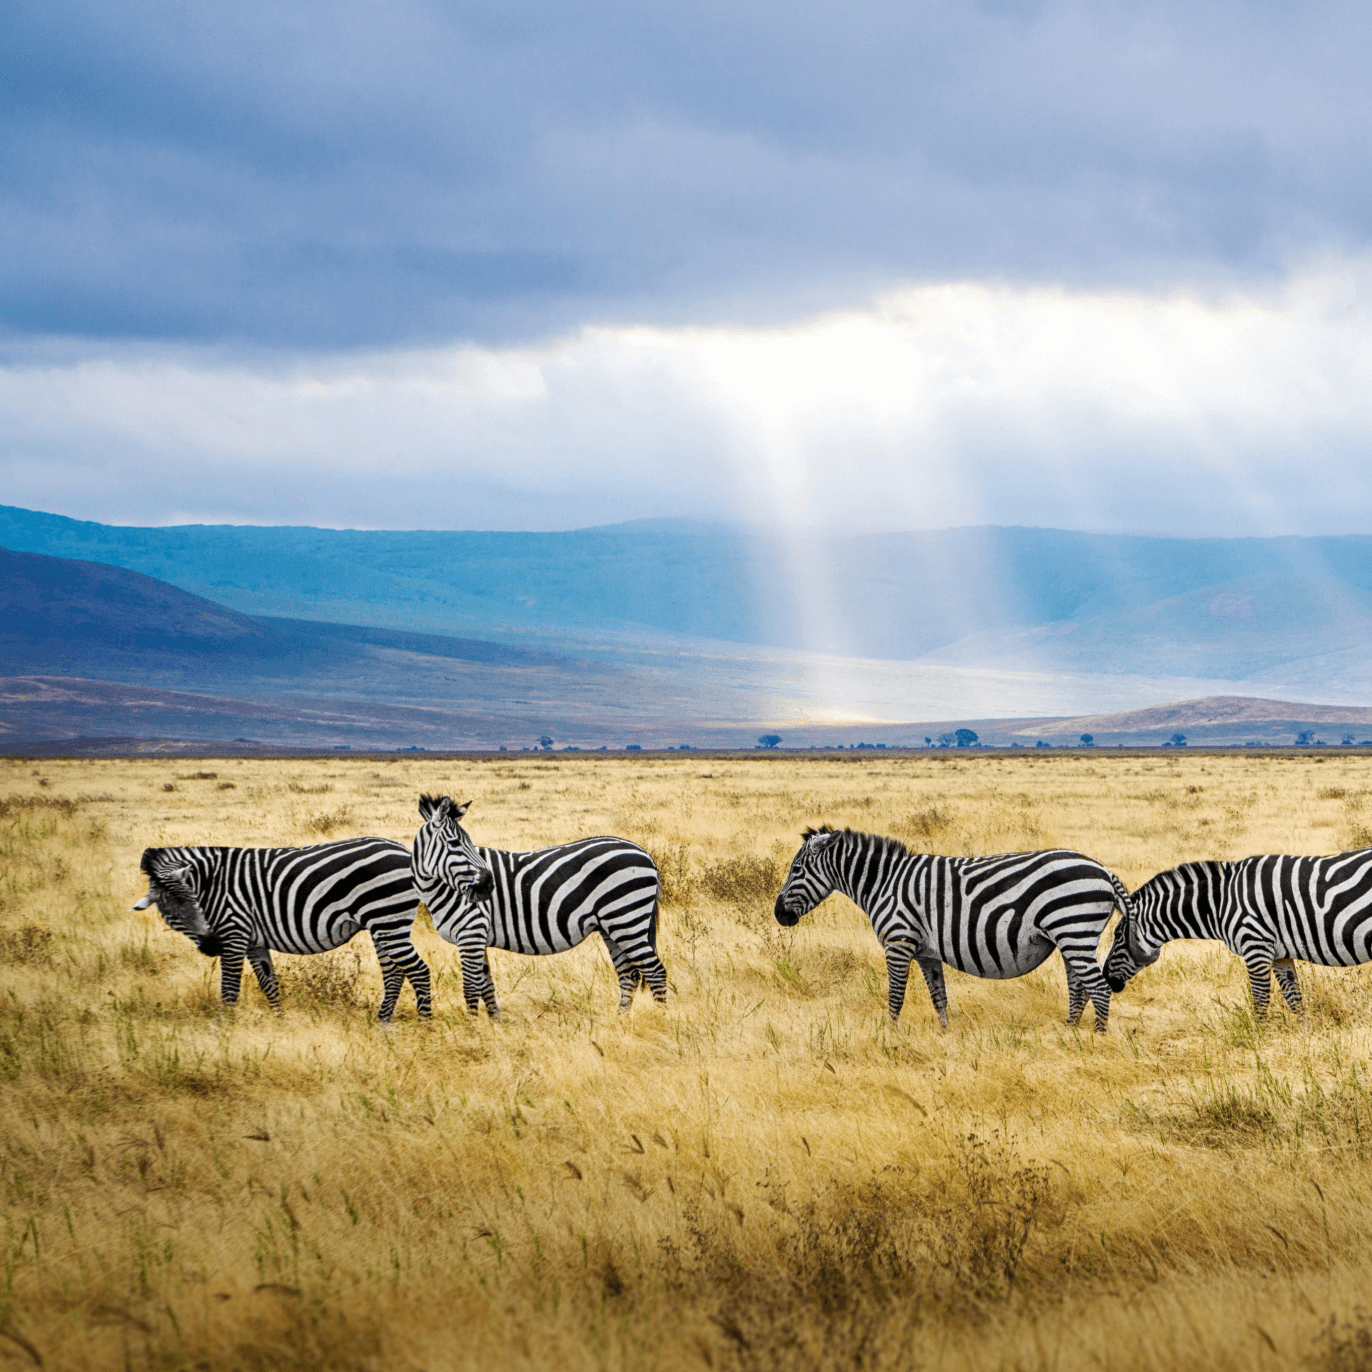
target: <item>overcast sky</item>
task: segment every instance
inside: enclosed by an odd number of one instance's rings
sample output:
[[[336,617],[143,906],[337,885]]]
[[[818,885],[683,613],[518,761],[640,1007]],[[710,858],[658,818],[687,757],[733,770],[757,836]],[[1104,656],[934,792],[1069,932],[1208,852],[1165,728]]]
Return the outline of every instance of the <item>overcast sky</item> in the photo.
[[[1372,526],[1372,82],[1372,12],[1347,4],[707,4],[233,4],[18,2],[0,32],[0,501],[112,522],[220,521],[402,527],[555,528],[671,514],[882,528],[988,522],[1193,533],[1352,532]]]

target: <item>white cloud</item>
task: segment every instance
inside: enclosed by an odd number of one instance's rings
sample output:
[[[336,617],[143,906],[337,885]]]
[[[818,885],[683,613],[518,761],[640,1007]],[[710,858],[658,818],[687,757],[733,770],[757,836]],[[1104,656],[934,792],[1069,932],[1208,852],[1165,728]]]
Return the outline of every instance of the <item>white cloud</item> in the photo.
[[[77,356],[12,357],[0,370],[5,501],[116,522],[160,523],[201,516],[247,522],[407,527],[566,528],[649,515],[739,516],[797,524],[895,528],[990,522],[1201,533],[1341,532],[1367,528],[1372,506],[1366,459],[1372,438],[1372,263],[1329,259],[1266,291],[1212,296],[1089,291],[970,282],[910,287],[881,296],[868,307],[774,329],[589,328],[545,346],[497,350],[469,346],[327,357],[235,359],[186,347],[108,347]]]

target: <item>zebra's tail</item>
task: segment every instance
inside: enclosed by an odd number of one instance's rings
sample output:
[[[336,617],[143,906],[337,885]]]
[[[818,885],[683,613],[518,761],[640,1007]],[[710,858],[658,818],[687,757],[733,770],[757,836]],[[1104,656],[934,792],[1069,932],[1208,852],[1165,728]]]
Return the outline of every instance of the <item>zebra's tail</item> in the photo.
[[[1131,915],[1132,907],[1130,894],[1115,874],[1108,872],[1115,893],[1116,903],[1123,916]]]

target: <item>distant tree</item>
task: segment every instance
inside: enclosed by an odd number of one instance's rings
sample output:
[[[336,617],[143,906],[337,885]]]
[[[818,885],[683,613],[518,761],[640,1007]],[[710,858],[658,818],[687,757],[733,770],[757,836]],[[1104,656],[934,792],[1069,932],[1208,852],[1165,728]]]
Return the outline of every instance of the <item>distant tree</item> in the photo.
[[[1352,734],[1344,734],[1341,740],[1342,746],[1350,746],[1354,744],[1354,739]]]
[[[770,749],[777,747],[782,740],[781,736],[777,734],[767,734],[759,737],[758,742],[762,747]]]
[[[924,742],[926,746],[932,746],[933,741],[931,737],[925,735]]]
[[[1052,745],[1042,740],[1038,740],[1036,743],[1036,748],[1051,748]]]
[[[546,750],[552,748],[554,741],[551,737],[545,734],[540,737],[538,741],[540,746]]]
[[[1082,746],[1086,747],[1090,747],[1094,746],[1094,736],[1089,733],[1082,733],[1079,740]]]
[[[956,730],[954,736],[958,747],[966,747],[974,745],[978,742],[978,736],[976,732],[968,728],[963,727]]]
[[[946,732],[938,736],[937,743],[939,747],[949,747],[954,745],[956,741],[956,735],[951,732]]]
[[[1308,746],[1314,742],[1315,735],[1315,731],[1311,730],[1303,730],[1298,733],[1295,738],[1295,746]]]
[[[1173,746],[1179,747],[1187,745],[1187,736],[1183,733],[1179,732],[1175,732],[1169,741]]]

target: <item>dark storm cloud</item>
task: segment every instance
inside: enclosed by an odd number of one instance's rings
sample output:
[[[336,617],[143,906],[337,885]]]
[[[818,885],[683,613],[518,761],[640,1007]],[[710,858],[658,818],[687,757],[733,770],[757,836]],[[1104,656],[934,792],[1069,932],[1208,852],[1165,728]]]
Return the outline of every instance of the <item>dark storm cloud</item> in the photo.
[[[1316,248],[1362,249],[1372,228],[1365,59],[1372,20],[1356,6],[981,4],[730,5],[298,3],[84,5],[23,0],[6,8],[0,107],[0,323],[13,333],[331,347],[468,336],[489,341],[536,336],[590,319],[765,320],[839,303],[900,280],[963,275],[1145,284],[1270,270]]]

